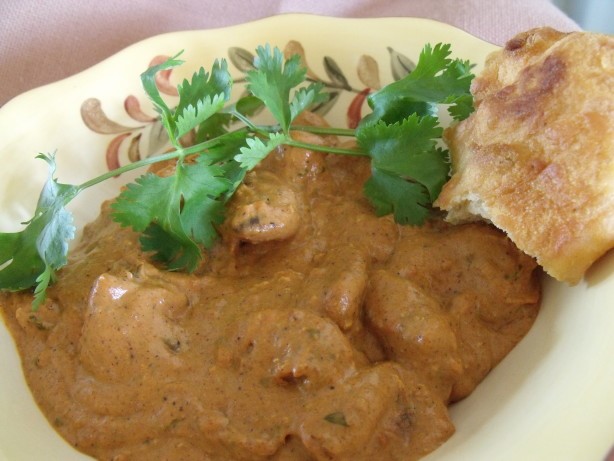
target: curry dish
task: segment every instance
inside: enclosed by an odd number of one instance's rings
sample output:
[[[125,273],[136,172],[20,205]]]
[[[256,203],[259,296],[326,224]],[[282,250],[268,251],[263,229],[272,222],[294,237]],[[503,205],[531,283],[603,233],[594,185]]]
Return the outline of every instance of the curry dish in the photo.
[[[520,252],[503,233],[482,222],[452,226],[435,217],[422,227],[399,226],[389,217],[376,217],[361,190],[370,173],[368,161],[282,147],[255,169],[235,195],[221,229],[222,239],[195,274],[171,273],[155,266],[140,250],[137,235],[111,221],[109,203],[103,205],[100,217],[89,225],[42,308],[33,313],[30,293],[1,293],[2,312],[21,353],[25,375],[35,398],[52,425],[76,448],[100,460],[251,460],[417,460],[443,443],[455,431],[446,406],[465,397],[528,331],[537,314],[540,300],[539,271],[533,259]],[[296,133],[294,138],[309,137],[309,142],[334,144],[337,140]]]

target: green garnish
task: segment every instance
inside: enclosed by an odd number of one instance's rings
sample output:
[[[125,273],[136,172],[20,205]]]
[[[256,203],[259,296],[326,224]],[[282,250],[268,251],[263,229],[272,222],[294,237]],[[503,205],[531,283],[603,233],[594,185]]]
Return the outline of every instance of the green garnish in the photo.
[[[449,174],[448,153],[438,145],[443,131],[437,116],[439,104],[448,105],[448,112],[456,121],[466,118],[473,110],[470,83],[473,77],[470,62],[450,58],[450,45],[425,46],[414,71],[369,96],[367,100],[372,112],[361,120],[356,129],[291,126],[297,115],[315,105],[325,103],[328,97],[321,83],[309,83],[298,55],[285,60],[280,50],[269,46],[257,47],[254,68],[247,73],[248,94],[233,104],[229,103],[233,81],[225,60],[216,60],[208,73],[202,68],[178,86],[179,102],[175,108],[168,107],[155,84],[155,73],[183,64],[178,55],[141,74],[142,83],[168,135],[173,151],[123,166],[79,185],[60,184],[54,177],[55,164],[54,155],[38,155],[48,163],[49,177],[42,191],[33,217],[22,232],[0,234],[0,290],[16,291],[34,287],[34,310],[44,301],[46,290],[60,268],[67,263],[68,243],[74,236],[73,217],[65,206],[83,190],[125,172],[158,162],[176,159],[176,173],[165,178],[148,172],[127,186],[112,205],[113,220],[140,233],[142,248],[171,270],[195,270],[204,251],[212,246],[218,237],[217,226],[223,221],[225,206],[249,171],[277,147],[283,144],[343,155],[365,156],[371,158],[372,176],[364,186],[364,192],[378,215],[393,214],[398,223],[420,225],[428,217],[430,204],[436,199]],[[291,137],[290,126],[297,130],[329,133],[356,138],[357,149],[329,148],[296,141]],[[249,118],[264,105],[274,118],[275,124],[259,125]],[[185,148],[180,139],[191,132],[195,134],[196,144]]]
[[[45,291],[54,278],[55,272],[67,263],[68,241],[74,238],[73,215],[65,208],[66,204],[80,192],[78,187],[58,183],[54,177],[55,169],[54,156],[41,155],[37,157],[47,161],[49,168],[49,176],[41,192],[33,218],[26,223],[26,228],[18,233],[0,233],[0,264],[4,266],[0,272],[0,290],[22,290],[35,286],[33,308],[37,308],[45,297]]]
[[[325,416],[324,419],[325,420],[330,423],[340,425],[345,427],[349,427],[349,425],[346,420],[344,413],[340,412],[334,412]]]

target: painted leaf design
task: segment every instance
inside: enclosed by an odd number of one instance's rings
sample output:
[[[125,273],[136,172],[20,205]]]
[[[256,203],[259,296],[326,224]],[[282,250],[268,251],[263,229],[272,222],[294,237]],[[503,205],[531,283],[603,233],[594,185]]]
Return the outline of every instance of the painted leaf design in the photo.
[[[362,107],[367,97],[370,92],[370,88],[366,88],[359,93],[354,97],[347,110],[347,124],[348,128],[355,129],[358,125],[362,117]]]
[[[329,98],[327,101],[314,105],[310,110],[313,112],[322,116],[326,115],[334,106],[339,98],[340,94],[340,91],[328,91]]]
[[[165,69],[157,73],[155,77],[156,86],[158,87],[159,91],[170,96],[178,96],[178,92],[175,85],[171,84],[170,77],[173,69]],[[164,55],[157,55],[149,62],[149,67],[153,67],[163,63],[167,61],[171,57]]]
[[[248,102],[255,102],[257,103],[250,107],[248,111],[244,111],[243,107],[240,107],[244,101],[248,101],[245,98],[251,97],[254,98],[251,92],[244,87],[238,99],[238,104],[237,108],[245,115],[250,115],[248,116],[254,117],[263,112],[266,107],[261,101],[255,99]]]
[[[136,127],[130,127],[119,124],[108,117],[103,110],[99,99],[95,98],[89,98],[83,102],[80,109],[81,117],[85,125],[91,130],[100,134],[114,134],[134,130]]]
[[[416,65],[413,61],[403,54],[388,46],[388,50],[390,55],[390,60],[392,75],[395,80],[400,80],[415,69]]]
[[[359,59],[357,70],[358,78],[366,87],[377,90],[377,89],[381,88],[381,84],[379,76],[379,67],[377,62],[372,56],[366,55],[362,55]]]
[[[343,73],[341,69],[333,58],[326,56],[323,61],[324,63],[324,68],[329,78],[335,86],[342,88],[346,90],[351,90],[350,86],[347,79]]]
[[[230,47],[228,50],[228,55],[230,60],[234,66],[238,69],[243,72],[247,72],[254,69],[254,55],[249,51],[243,48],[239,47]]]
[[[116,169],[120,167],[119,154],[120,147],[122,143],[125,139],[131,135],[131,133],[124,133],[115,137],[108,145],[106,151],[106,161],[107,167],[110,171]]]
[[[195,143],[196,138],[196,134],[194,130],[190,130],[182,136],[179,140],[180,144],[184,147],[188,147],[194,145]]]
[[[140,101],[134,95],[130,95],[126,97],[124,103],[124,107],[129,116],[135,120],[145,123],[149,123],[155,121],[157,117],[151,116],[144,113],[141,108]]]
[[[140,151],[140,147],[141,133],[139,133],[131,139],[127,155],[130,162],[138,162],[141,158]]]
[[[149,132],[148,140],[147,157],[159,152],[163,149],[169,144],[169,140],[168,135],[161,121],[157,119],[151,126]]]
[[[296,54],[300,56],[301,63],[307,70],[306,76],[310,78],[315,80],[319,80],[318,76],[313,71],[309,66],[307,62],[305,52],[303,47],[301,43],[295,40],[290,40],[286,45],[284,49],[284,58],[289,59]]]

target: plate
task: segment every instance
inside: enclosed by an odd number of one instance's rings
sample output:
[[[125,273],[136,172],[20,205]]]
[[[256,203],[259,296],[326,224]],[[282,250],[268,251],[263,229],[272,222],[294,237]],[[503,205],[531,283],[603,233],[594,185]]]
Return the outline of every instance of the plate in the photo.
[[[214,58],[227,57],[232,74],[241,81],[250,53],[259,45],[266,43],[303,54],[313,76],[325,82],[329,90],[338,94],[330,105],[321,109],[336,124],[352,123],[356,116],[356,103],[366,89],[390,82],[415,60],[425,43],[451,42],[454,55],[477,63],[479,71],[486,55],[497,48],[451,26],[421,18],[343,19],[304,15],[283,15],[224,29],[179,32],[153,37],[130,47],[82,73],[22,95],[7,103],[0,111],[0,228],[3,232],[19,230],[19,223],[30,217],[48,169],[44,163],[34,158],[37,153],[57,152],[57,176],[61,182],[79,183],[117,164],[124,164],[162,148],[151,108],[141,88],[139,74],[152,63],[183,50],[185,65],[162,77],[161,85],[178,82],[202,65],[209,68]],[[614,256],[611,252],[590,270],[585,280],[574,288],[546,279],[542,310],[531,332],[467,399],[453,406],[451,413],[458,432],[425,461],[473,460],[602,460],[614,442],[614,335],[611,330],[614,323]],[[34,403],[23,378],[14,344],[3,324],[0,328],[0,460],[20,461],[41,459],[71,461],[90,459],[75,451],[54,432]],[[96,217],[101,201],[116,195],[121,185],[130,178],[123,176],[87,192],[70,205],[79,227]]]

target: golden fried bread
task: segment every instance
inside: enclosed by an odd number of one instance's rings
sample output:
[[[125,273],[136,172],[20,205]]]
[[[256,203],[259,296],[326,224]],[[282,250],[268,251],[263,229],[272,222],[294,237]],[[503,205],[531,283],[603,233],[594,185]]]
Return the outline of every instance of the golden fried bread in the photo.
[[[453,223],[484,218],[506,232],[521,250],[535,257],[548,273],[557,279],[573,284],[577,283],[591,264],[614,246],[614,37],[586,32],[562,33],[549,28],[539,28],[520,34],[508,42],[504,48],[489,55],[482,75],[475,79],[472,89],[477,109],[469,118],[448,129],[445,135],[451,153],[452,176],[434,205],[448,212],[447,219]]]

